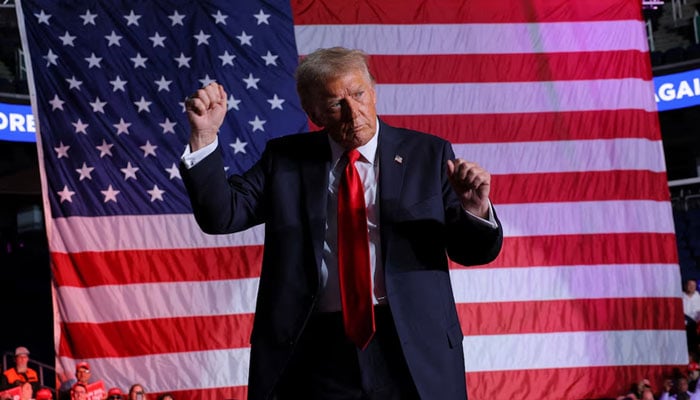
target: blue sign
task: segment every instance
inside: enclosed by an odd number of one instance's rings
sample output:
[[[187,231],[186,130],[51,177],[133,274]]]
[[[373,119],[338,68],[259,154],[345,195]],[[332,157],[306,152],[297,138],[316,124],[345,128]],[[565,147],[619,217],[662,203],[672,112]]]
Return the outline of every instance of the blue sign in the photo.
[[[700,105],[700,69],[690,71],[654,77],[655,97],[657,105],[658,111],[663,111]]]
[[[0,103],[0,140],[26,142],[36,142],[35,122],[31,107],[27,105],[20,105]]]

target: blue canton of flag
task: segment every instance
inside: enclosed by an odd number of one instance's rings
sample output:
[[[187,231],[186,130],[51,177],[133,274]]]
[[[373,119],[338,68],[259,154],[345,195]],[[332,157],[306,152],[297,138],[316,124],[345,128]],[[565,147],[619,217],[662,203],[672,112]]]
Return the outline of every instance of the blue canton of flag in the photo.
[[[21,2],[22,11],[27,20],[35,19],[25,26],[33,76],[47,187],[53,217],[189,213],[191,209],[178,170],[179,160],[187,142],[189,127],[184,109],[184,97],[213,81],[221,83],[229,92],[227,117],[219,137],[229,174],[243,172],[258,159],[268,138],[307,130],[307,120],[302,111],[295,90],[293,75],[298,60],[290,7],[288,1],[204,2],[177,1],[163,2],[110,1],[96,2],[58,2],[47,0]]]

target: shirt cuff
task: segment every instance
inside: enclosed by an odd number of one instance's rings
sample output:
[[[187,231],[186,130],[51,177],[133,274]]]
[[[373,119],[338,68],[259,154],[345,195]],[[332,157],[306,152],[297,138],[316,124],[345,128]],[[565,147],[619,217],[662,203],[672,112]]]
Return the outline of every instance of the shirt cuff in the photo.
[[[498,224],[495,219],[491,203],[489,199],[488,218],[482,218],[470,212],[463,208],[464,212],[472,218],[494,229],[498,228]]]
[[[194,152],[189,151],[191,146],[187,145],[181,157],[181,161],[187,169],[190,169],[196,165],[204,159],[215,151],[218,145],[218,136],[212,143]]]

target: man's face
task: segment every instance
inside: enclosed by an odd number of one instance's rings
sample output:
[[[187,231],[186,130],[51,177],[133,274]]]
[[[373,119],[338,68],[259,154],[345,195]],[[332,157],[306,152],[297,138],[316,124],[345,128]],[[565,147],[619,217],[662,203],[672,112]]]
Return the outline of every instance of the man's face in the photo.
[[[320,89],[311,101],[310,108],[307,112],[314,123],[327,129],[331,138],[337,142],[346,149],[352,149],[366,144],[375,134],[377,117],[376,110],[376,94],[373,84],[367,75],[361,70],[354,70],[330,80]]]
[[[686,292],[687,294],[691,294],[695,292],[697,288],[697,284],[696,281],[692,280],[689,280],[686,284]]]
[[[85,368],[79,368],[76,372],[76,378],[78,382],[82,383],[87,384],[91,375],[91,371]]]
[[[678,390],[682,393],[684,393],[688,391],[688,383],[687,379],[681,378],[683,379],[679,379],[678,384],[679,382],[679,386]]]
[[[87,391],[84,387],[80,386],[77,386],[72,389],[71,394],[71,399],[74,400],[83,400],[87,399]]]
[[[24,354],[20,354],[15,357],[16,368],[19,370],[23,370],[26,369],[29,359],[28,355]]]

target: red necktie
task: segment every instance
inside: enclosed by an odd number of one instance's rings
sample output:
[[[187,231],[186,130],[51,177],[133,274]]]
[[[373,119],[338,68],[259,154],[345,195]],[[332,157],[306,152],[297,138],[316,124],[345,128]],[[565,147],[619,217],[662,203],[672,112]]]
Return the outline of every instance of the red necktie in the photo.
[[[338,191],[338,268],[343,318],[346,335],[360,349],[365,349],[375,331],[375,327],[370,270],[369,242],[363,184],[353,163],[360,157],[358,150],[354,149],[347,152],[348,162],[340,181]]]

